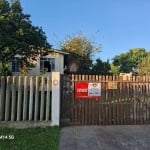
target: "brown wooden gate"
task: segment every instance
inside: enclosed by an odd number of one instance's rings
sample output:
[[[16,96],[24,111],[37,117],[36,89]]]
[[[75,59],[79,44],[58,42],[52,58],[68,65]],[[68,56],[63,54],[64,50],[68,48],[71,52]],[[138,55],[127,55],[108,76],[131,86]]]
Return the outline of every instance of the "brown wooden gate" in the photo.
[[[117,76],[112,76],[90,75],[62,75],[61,78],[61,123],[66,123],[72,125],[119,125],[142,124],[150,124],[150,77],[140,77],[124,78]],[[78,81],[98,82],[101,83],[101,98],[97,99],[75,99],[75,83]]]

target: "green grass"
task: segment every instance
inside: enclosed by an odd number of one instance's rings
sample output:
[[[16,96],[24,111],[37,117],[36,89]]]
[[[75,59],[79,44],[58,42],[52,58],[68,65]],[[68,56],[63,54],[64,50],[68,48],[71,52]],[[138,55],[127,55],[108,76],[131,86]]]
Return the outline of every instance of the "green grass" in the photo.
[[[0,128],[0,150],[57,150],[58,148],[59,137],[59,133],[60,129],[56,127],[55,128],[49,127],[45,128],[31,128],[23,129],[5,128]]]

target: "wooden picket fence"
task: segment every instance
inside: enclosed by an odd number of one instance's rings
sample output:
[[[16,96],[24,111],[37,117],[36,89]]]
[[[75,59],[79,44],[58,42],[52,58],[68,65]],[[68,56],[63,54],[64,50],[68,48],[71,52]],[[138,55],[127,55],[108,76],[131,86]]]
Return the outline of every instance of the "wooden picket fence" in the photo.
[[[62,75],[61,80],[62,87],[61,92],[61,117],[62,123],[66,123],[74,125],[118,125],[139,124],[150,124],[150,77],[145,76],[141,77],[137,76],[129,77],[112,76],[90,75]],[[75,96],[75,85],[77,81],[88,82],[94,82],[101,83],[101,97],[98,99],[77,99]]]
[[[53,125],[59,125],[59,118],[64,121],[64,120],[73,125],[114,125],[137,124],[150,124],[150,77],[143,76],[143,77],[130,77],[125,78],[118,76],[85,75],[61,75],[61,81],[59,77],[59,73],[53,73],[55,74],[49,77],[39,76],[6,76],[8,77],[0,76],[0,123],[5,122],[15,122],[34,121],[32,122],[41,121],[53,121]],[[75,96],[75,86],[77,81],[88,82],[96,82],[101,83],[101,97],[98,99],[77,99]],[[59,113],[59,109],[60,103],[61,103],[61,113]],[[59,89],[61,84],[61,94]],[[59,100],[59,97],[61,97],[61,102]]]
[[[37,76],[6,76],[8,77],[1,76],[0,79],[0,121],[50,121],[51,119],[51,81],[51,77]]]

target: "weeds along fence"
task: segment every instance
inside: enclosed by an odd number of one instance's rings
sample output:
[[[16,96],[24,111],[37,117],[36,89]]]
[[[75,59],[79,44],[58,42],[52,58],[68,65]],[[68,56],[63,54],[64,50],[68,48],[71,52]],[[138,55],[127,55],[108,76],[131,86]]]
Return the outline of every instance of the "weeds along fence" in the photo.
[[[52,77],[36,76],[6,76],[8,77],[1,76],[0,79],[0,121],[50,121],[51,119],[51,89]]]

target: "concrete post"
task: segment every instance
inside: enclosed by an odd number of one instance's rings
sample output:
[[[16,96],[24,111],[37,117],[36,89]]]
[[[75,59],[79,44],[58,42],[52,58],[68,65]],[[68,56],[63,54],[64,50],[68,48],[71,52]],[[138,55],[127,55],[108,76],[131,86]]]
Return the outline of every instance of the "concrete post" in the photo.
[[[51,117],[53,127],[54,126],[59,126],[60,122],[60,72],[52,72],[52,110],[51,108],[52,112]]]

